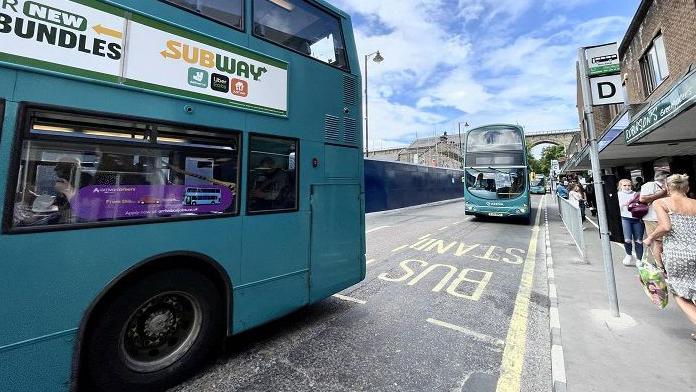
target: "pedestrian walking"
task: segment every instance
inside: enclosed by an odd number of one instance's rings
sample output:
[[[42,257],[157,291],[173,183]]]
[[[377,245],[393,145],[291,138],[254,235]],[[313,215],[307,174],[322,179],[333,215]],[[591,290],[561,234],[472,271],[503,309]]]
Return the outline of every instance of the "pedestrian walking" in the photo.
[[[664,237],[662,259],[666,272],[668,285],[678,305],[692,323],[696,326],[696,201],[687,197],[689,188],[687,175],[674,174],[666,179],[666,186],[669,196],[654,203],[658,219],[658,223],[655,229],[644,241],[648,245]],[[691,333],[691,338],[696,341],[696,333]]]
[[[663,169],[657,170],[654,177],[654,181],[650,181],[646,183],[641,187],[639,201],[648,205],[648,213],[642,218],[645,226],[646,235],[649,236],[653,233],[657,225],[657,216],[652,202],[662,198],[667,197],[667,190],[665,184],[666,178],[670,175],[669,171]],[[662,240],[654,240],[649,247],[650,252],[648,254],[651,258],[652,263],[661,266]]]
[[[573,184],[570,189],[569,195],[569,199],[574,205],[580,209],[581,215],[581,221],[584,222],[586,218],[585,215],[585,210],[586,200],[583,193],[580,184]]]
[[[631,180],[627,179],[621,179],[618,185],[618,198],[620,210],[626,255],[622,261],[623,265],[629,266],[633,264],[632,255],[635,246],[635,264],[638,265],[642,259],[643,253],[643,247],[644,225],[641,219],[633,217],[632,213],[628,210],[628,206],[637,194],[632,188]]]
[[[643,178],[639,176],[640,177],[636,177],[635,181],[635,185],[633,189],[637,192],[639,192],[644,184],[644,182]]]
[[[590,178],[588,184],[589,185],[585,188],[586,194],[587,203],[591,213],[595,217],[597,213],[596,206],[596,195],[595,193],[593,180],[594,179]]]

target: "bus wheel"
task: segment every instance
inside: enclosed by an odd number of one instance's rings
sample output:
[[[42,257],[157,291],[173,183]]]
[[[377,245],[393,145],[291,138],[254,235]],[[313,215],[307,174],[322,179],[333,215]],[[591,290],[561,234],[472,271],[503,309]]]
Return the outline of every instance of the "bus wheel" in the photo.
[[[128,285],[101,309],[86,338],[84,365],[92,385],[96,390],[113,391],[145,391],[165,389],[184,380],[205,360],[222,339],[224,334],[223,305],[215,285],[204,275],[194,270],[184,269],[173,269],[150,275]]]

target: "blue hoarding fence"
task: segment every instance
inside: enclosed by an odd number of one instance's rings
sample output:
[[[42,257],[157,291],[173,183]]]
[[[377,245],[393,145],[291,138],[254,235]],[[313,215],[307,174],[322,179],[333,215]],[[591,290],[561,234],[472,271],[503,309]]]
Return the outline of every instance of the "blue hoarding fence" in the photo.
[[[464,175],[464,170],[439,168],[399,162],[365,159],[366,212],[374,212],[394,209],[463,197],[463,186],[462,179]]]

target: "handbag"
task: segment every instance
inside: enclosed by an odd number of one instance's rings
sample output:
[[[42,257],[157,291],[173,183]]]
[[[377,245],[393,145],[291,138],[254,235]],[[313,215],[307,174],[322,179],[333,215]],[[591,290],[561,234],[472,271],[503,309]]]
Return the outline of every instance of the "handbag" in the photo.
[[[649,210],[649,206],[647,204],[640,202],[640,192],[636,192],[633,198],[629,202],[627,206],[628,211],[631,212],[632,217],[639,219],[643,217],[647,214]]]
[[[669,293],[668,287],[663,273],[660,268],[648,261],[647,252],[644,255],[643,260],[638,267],[639,275],[639,279],[645,293],[651,301],[658,309],[662,309],[666,307],[668,303]]]

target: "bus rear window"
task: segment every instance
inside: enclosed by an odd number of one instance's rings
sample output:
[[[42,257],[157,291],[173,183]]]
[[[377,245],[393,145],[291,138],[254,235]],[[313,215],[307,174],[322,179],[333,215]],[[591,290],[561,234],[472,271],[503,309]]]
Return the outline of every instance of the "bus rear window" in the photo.
[[[254,29],[254,35],[265,39],[338,68],[348,70],[345,46],[338,18],[302,0],[254,0],[253,17]]]
[[[236,185],[238,181],[238,133],[212,134],[208,145],[190,143],[194,131],[165,127],[160,139],[157,124],[123,123],[123,127],[115,127],[113,122],[59,122],[60,115],[50,119],[36,117],[31,122],[31,128],[23,142],[13,207],[12,228],[42,227],[47,226],[133,220],[150,220],[208,215],[236,214],[238,205]],[[206,132],[196,132],[195,139],[202,142]]]

